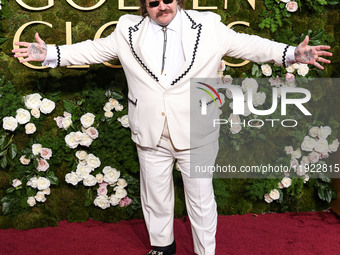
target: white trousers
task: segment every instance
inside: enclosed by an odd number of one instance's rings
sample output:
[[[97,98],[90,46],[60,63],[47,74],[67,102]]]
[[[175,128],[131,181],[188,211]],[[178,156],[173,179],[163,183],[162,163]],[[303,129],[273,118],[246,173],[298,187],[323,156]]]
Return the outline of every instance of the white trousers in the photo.
[[[195,158],[194,165],[214,165],[218,150],[218,140],[207,145],[192,149],[186,150],[177,150],[173,147],[170,137],[163,135],[156,149],[148,148],[137,145],[137,149],[140,163],[140,173],[141,199],[143,212],[150,240],[152,246],[166,246],[171,244],[174,239],[173,225],[174,213],[174,192],[172,172],[175,159],[176,159],[182,175],[184,187],[186,206],[191,225],[195,253],[202,255],[210,255],[215,254],[215,238],[217,223],[217,210],[212,183],[212,178],[191,178],[190,175],[190,159]]]

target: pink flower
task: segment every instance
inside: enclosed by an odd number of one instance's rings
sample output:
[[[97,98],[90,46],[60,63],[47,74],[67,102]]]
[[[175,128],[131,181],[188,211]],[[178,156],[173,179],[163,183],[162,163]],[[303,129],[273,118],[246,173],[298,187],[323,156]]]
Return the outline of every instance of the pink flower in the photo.
[[[41,157],[44,159],[49,160],[51,158],[52,154],[52,150],[48,148],[42,148],[40,152]]]
[[[39,159],[38,161],[37,159],[38,163],[37,170],[40,171],[45,172],[49,167],[49,166],[48,162],[44,159]]]
[[[132,199],[127,196],[125,197],[119,202],[121,208],[122,207],[127,206],[131,204],[132,200]]]
[[[294,81],[295,79],[295,78],[294,74],[290,73],[287,73],[286,76],[286,81],[289,82],[289,83]]]
[[[97,192],[98,196],[103,195],[107,195],[108,190],[107,189],[107,184],[105,185],[100,185],[98,189],[97,188]]]
[[[298,6],[297,2],[293,1],[289,1],[286,5],[286,8],[289,12],[293,12],[297,11],[298,7]]]
[[[89,127],[86,131],[86,134],[92,138],[93,139],[99,138],[98,137],[98,133],[97,129],[93,127]]]
[[[58,127],[59,128],[63,128],[63,117],[59,116],[53,119],[55,120]]]

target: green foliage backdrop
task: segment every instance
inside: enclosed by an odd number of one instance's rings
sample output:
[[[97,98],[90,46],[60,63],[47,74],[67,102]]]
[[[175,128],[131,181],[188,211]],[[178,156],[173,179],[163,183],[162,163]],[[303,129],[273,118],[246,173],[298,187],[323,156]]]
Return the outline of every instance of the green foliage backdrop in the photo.
[[[47,44],[66,44],[66,22],[72,22],[72,39],[73,43],[93,38],[97,30],[107,22],[116,21],[124,14],[137,14],[137,11],[119,11],[117,0],[107,0],[104,5],[94,11],[84,12],[75,9],[64,1],[55,1],[54,6],[46,11],[28,11],[21,7],[14,1],[2,0],[0,41],[1,45],[0,60],[0,119],[6,116],[15,116],[16,109],[24,107],[22,97],[32,93],[38,93],[56,102],[56,109],[49,115],[43,116],[35,121],[38,132],[29,136],[25,134],[23,127],[18,128],[9,144],[15,144],[16,148],[8,147],[6,151],[15,150],[18,155],[12,160],[11,154],[5,168],[0,170],[0,199],[6,196],[21,197],[26,190],[11,190],[13,179],[22,177],[26,171],[19,161],[20,154],[36,142],[47,145],[53,150],[53,156],[50,161],[51,169],[59,181],[56,185],[51,186],[51,194],[45,202],[31,208],[23,201],[17,201],[18,206],[11,206],[9,213],[0,214],[0,228],[14,227],[20,229],[26,229],[35,227],[54,226],[61,220],[66,219],[70,221],[86,221],[89,217],[106,222],[113,222],[125,219],[142,217],[139,201],[138,162],[134,145],[130,138],[129,130],[122,127],[116,119],[127,113],[127,109],[115,113],[114,118],[109,120],[104,118],[103,107],[109,98],[104,94],[110,91],[123,96],[118,100],[126,107],[127,87],[123,69],[112,69],[102,65],[95,65],[88,69],[59,68],[55,69],[33,70],[19,63],[11,53],[14,34],[25,23],[38,20],[52,23],[53,29],[43,25],[31,25],[22,33],[21,40],[32,41],[37,30]],[[312,43],[331,44],[333,53],[332,62],[322,73],[312,67],[309,74],[314,77],[340,77],[339,8],[338,1],[298,1],[299,9],[294,13],[288,13],[283,5],[274,0],[257,0],[255,11],[251,8],[247,1],[229,0],[227,10],[223,10],[224,0],[199,0],[199,6],[219,6],[215,12],[221,15],[223,23],[228,24],[235,21],[245,21],[250,23],[249,27],[235,26],[235,30],[257,35],[296,46],[305,34],[311,35]],[[128,193],[134,202],[128,207],[113,207],[103,210],[94,206],[84,206],[92,196],[84,186],[73,187],[65,182],[65,175],[74,168],[75,152],[66,146],[64,140],[66,132],[58,129],[53,118],[60,116],[70,105],[64,102],[70,102],[73,110],[72,115],[74,119],[79,119],[82,114],[89,112],[95,114],[100,136],[91,146],[91,152],[100,158],[103,166],[108,165],[117,168],[128,181]],[[285,205],[264,202],[261,196],[277,183],[275,179],[268,182],[244,179],[214,179],[214,185],[219,214],[240,214],[252,212],[321,210],[328,207],[329,203],[319,198],[315,185],[319,185],[320,180],[314,178],[306,185],[298,181],[289,192]],[[224,72],[234,77],[261,77],[259,66],[251,63],[241,68],[229,68]],[[174,171],[176,191],[176,218],[186,214],[180,172]],[[25,3],[32,6],[43,6],[48,1],[40,0],[26,0]],[[98,1],[73,0],[79,6],[91,6]],[[274,74],[283,75],[285,69],[273,66]],[[137,5],[137,0],[124,1],[126,6]],[[243,148],[250,147],[255,138],[243,143]],[[113,31],[114,27],[108,27],[102,36],[107,35]],[[186,9],[192,9],[192,2],[187,0]],[[236,153],[231,140],[230,153]],[[336,118],[338,112],[334,111],[330,118]],[[225,58],[230,62],[237,63],[241,61]],[[290,200],[294,195],[296,200]]]

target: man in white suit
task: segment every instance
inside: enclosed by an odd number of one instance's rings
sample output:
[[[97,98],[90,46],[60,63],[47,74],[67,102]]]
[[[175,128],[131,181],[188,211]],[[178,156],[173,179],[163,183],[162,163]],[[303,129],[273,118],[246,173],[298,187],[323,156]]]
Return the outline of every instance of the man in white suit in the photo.
[[[236,33],[220,22],[220,16],[210,12],[184,11],[184,0],[140,0],[142,16],[126,15],[121,17],[114,32],[108,37],[67,46],[47,46],[36,33],[37,43],[18,42],[15,44],[25,47],[13,51],[20,62],[33,61],[43,61],[43,64],[51,67],[100,63],[119,58],[125,72],[129,88],[128,96],[129,104],[129,120],[132,138],[136,142],[140,162],[141,196],[144,216],[153,250],[147,254],[167,255],[176,253],[173,229],[174,203],[172,172],[174,161],[177,160],[183,178],[187,210],[191,222],[195,253],[202,255],[215,254],[215,237],[217,222],[217,213],[211,178],[190,178],[190,156],[196,155],[194,165],[213,165],[218,151],[218,132],[193,134],[197,139],[194,147],[190,137],[190,78],[199,77],[215,77],[221,58],[226,55],[258,62],[275,62],[282,66],[297,62],[311,64],[323,69],[317,61],[325,63],[331,62],[319,56],[331,56],[328,46],[308,47],[308,37],[296,48],[255,36]]]

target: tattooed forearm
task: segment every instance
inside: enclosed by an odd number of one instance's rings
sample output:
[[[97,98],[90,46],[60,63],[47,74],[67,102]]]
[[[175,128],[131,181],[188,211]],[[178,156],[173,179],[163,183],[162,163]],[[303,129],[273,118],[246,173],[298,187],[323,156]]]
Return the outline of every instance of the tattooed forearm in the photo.
[[[28,51],[29,55],[36,60],[39,60],[44,59],[47,51],[46,43],[44,46],[40,46],[35,44],[33,44],[29,47]]]

